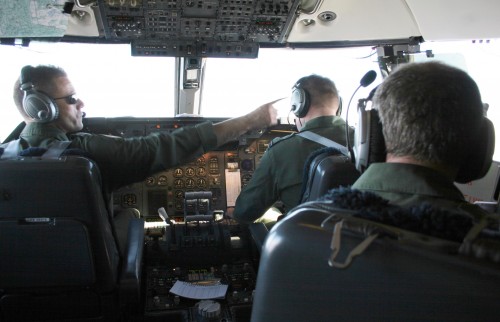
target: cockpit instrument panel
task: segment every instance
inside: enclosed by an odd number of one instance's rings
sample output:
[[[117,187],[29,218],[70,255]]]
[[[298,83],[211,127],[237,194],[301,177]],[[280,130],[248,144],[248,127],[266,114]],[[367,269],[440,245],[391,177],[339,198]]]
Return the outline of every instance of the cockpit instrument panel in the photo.
[[[99,2],[99,9],[103,22],[105,38],[109,40],[131,42],[132,55],[139,56],[200,57],[222,57],[253,58],[257,57],[259,46],[263,44],[276,45],[283,42],[293,22],[300,0],[294,0],[173,0],[108,0]]]
[[[138,210],[143,218],[149,221],[161,221],[157,210],[163,207],[171,219],[178,222],[183,221],[185,216],[212,211],[226,212],[228,207],[233,207],[238,194],[251,178],[270,142],[273,138],[283,136],[293,132],[295,126],[282,124],[268,130],[248,133],[236,141],[227,143],[213,151],[208,152],[200,156],[195,160],[152,175],[142,181],[121,188],[113,192],[113,202],[115,207],[122,208],[134,208]],[[153,119],[131,118],[120,118],[106,119],[94,118],[85,120],[86,130],[94,133],[109,134],[124,137],[140,136],[155,132],[163,132],[168,133],[185,126],[193,125],[208,120],[203,118],[163,118]],[[195,202],[187,201],[186,194],[201,192],[206,193],[206,197],[202,198]],[[210,119],[214,124],[224,119]]]

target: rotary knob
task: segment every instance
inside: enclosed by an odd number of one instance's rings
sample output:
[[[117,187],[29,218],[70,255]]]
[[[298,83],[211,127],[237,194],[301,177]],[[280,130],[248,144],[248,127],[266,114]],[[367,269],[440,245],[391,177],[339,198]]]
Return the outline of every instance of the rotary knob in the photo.
[[[221,313],[221,307],[220,303],[217,302],[212,300],[202,300],[196,304],[198,313],[201,317],[208,319],[212,319],[219,318]]]

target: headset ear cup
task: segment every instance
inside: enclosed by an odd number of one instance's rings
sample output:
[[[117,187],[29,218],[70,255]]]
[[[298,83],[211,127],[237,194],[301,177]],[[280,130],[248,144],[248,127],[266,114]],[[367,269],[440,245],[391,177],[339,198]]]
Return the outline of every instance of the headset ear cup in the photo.
[[[301,118],[307,115],[310,103],[310,100],[309,93],[305,90],[297,86],[294,86],[294,87],[291,98],[291,110],[294,114],[296,117]]]
[[[28,65],[22,68],[20,78],[20,89],[24,92],[23,103],[22,101],[23,108],[27,115],[37,122],[49,122],[57,119],[59,113],[59,109],[56,103],[51,97],[44,93],[36,90],[32,82],[31,75],[33,68],[32,66]]]
[[[44,123],[52,121],[57,119],[59,113],[59,109],[56,103],[47,95],[41,92],[36,91],[31,89],[26,91],[23,101],[23,107],[27,115],[31,117],[35,121]]]
[[[372,163],[381,162],[385,162],[386,158],[386,148],[382,130],[382,125],[379,118],[377,110],[372,109],[367,112],[371,114],[369,119],[370,123],[369,137],[370,135],[369,142],[368,165]]]
[[[359,118],[358,127],[355,132],[355,145],[354,149],[355,153],[355,159],[356,167],[361,173],[365,171],[371,163],[380,162],[385,162],[386,156],[386,151],[385,142],[382,131],[382,126],[378,115],[378,111],[374,109],[366,110],[364,107],[357,110]]]
[[[485,176],[491,166],[495,147],[495,132],[493,123],[488,118],[484,117],[483,119],[483,123],[480,127],[480,131],[478,134],[471,147],[471,151],[464,161],[458,172],[456,179],[456,182],[461,183],[467,183],[471,181],[479,179]]]
[[[339,102],[338,108],[336,114],[336,116],[341,116],[342,112],[342,106],[343,108],[342,104],[343,105],[342,97],[339,96],[338,98]]]

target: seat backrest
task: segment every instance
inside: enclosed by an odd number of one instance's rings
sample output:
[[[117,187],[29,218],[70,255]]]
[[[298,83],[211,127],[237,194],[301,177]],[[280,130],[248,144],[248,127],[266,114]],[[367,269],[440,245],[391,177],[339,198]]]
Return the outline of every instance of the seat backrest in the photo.
[[[328,190],[342,186],[346,187],[351,185],[359,178],[360,174],[356,169],[350,158],[343,154],[335,148],[328,147],[317,150],[311,154],[305,164],[302,191],[301,203],[309,201],[316,200],[325,194]]]
[[[480,239],[457,241],[465,235],[470,237],[470,228],[474,226],[470,217],[458,214],[438,215],[442,220],[432,221],[427,208],[421,214],[429,220],[420,226],[427,229],[434,224],[441,238],[366,219],[363,215],[368,212],[356,212],[333,208],[331,202],[318,201],[306,203],[294,209],[271,229],[262,249],[253,304],[251,321],[473,321],[490,321],[498,318],[498,290],[500,286],[500,241],[497,236],[489,235],[487,241]],[[385,218],[392,213],[395,222],[407,222],[413,228],[414,222],[404,220],[404,211],[384,213],[379,219]],[[453,226],[451,232],[442,227]],[[381,209],[376,206],[369,211]]]
[[[321,197],[331,189],[342,187],[349,187],[359,178],[360,174],[351,159],[335,147],[325,147],[317,150],[310,154],[304,165],[301,199],[300,203],[316,200]],[[249,226],[251,234],[258,249],[260,251],[267,235],[268,229],[261,223],[253,223]]]
[[[0,161],[0,314],[7,320],[21,319],[25,320],[49,318],[68,319],[74,315],[82,317],[102,316],[102,308],[99,303],[104,303],[102,294],[111,294],[116,290],[119,277],[119,257],[110,217],[102,194],[99,170],[92,160],[79,156],[69,156],[57,158],[22,157]],[[30,311],[21,308],[30,303]]]

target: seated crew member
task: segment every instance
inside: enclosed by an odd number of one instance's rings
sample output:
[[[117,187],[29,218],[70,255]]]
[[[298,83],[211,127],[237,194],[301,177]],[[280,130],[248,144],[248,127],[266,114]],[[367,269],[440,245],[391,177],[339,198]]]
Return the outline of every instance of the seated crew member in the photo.
[[[247,186],[243,188],[236,201],[233,218],[242,223],[252,223],[267,213],[261,220],[273,223],[280,214],[273,206],[277,201],[282,201],[285,213],[300,203],[304,166],[310,154],[324,146],[316,142],[297,135],[293,134],[280,138],[274,139],[267,149]],[[297,127],[300,132],[310,131],[346,146],[346,122],[339,116],[341,112],[339,95],[334,82],[327,78],[315,74],[300,78],[293,87],[292,100],[292,110],[297,118],[296,123]],[[301,97],[307,97],[304,103],[296,101],[297,91],[302,91]],[[350,137],[351,143],[353,138],[353,132]]]
[[[399,68],[386,78],[376,91],[373,100],[373,107],[378,110],[387,152],[385,163],[372,163],[353,185],[353,189],[372,192],[396,205],[407,207],[415,206],[425,202],[437,207],[450,210],[463,210],[479,218],[484,213],[482,209],[465,201],[461,192],[454,184],[461,166],[467,165],[465,161],[473,149],[478,147],[479,128],[484,124],[483,107],[479,90],[474,80],[465,71],[437,62],[409,63]]]
[[[205,153],[249,131],[267,127],[277,123],[277,111],[271,102],[261,106],[246,115],[214,124],[208,121],[191,127],[185,127],[170,133],[153,133],[147,136],[127,138],[82,133],[70,134],[82,130],[82,110],[85,103],[76,96],[76,90],[65,71],[57,66],[41,65],[36,67],[27,66],[22,70],[20,79],[16,81],[13,96],[16,106],[27,124],[20,136],[20,150],[32,147],[47,148],[53,141],[72,141],[68,148],[84,150],[95,161],[101,171],[104,194],[110,196],[112,191],[120,187],[143,180],[153,174],[193,160]],[[43,96],[53,104],[56,113],[37,112],[25,99],[28,93]],[[119,219],[115,222],[118,238],[126,235],[128,221]],[[124,245],[125,240],[119,240],[119,245]],[[125,227],[119,227],[122,220]]]

